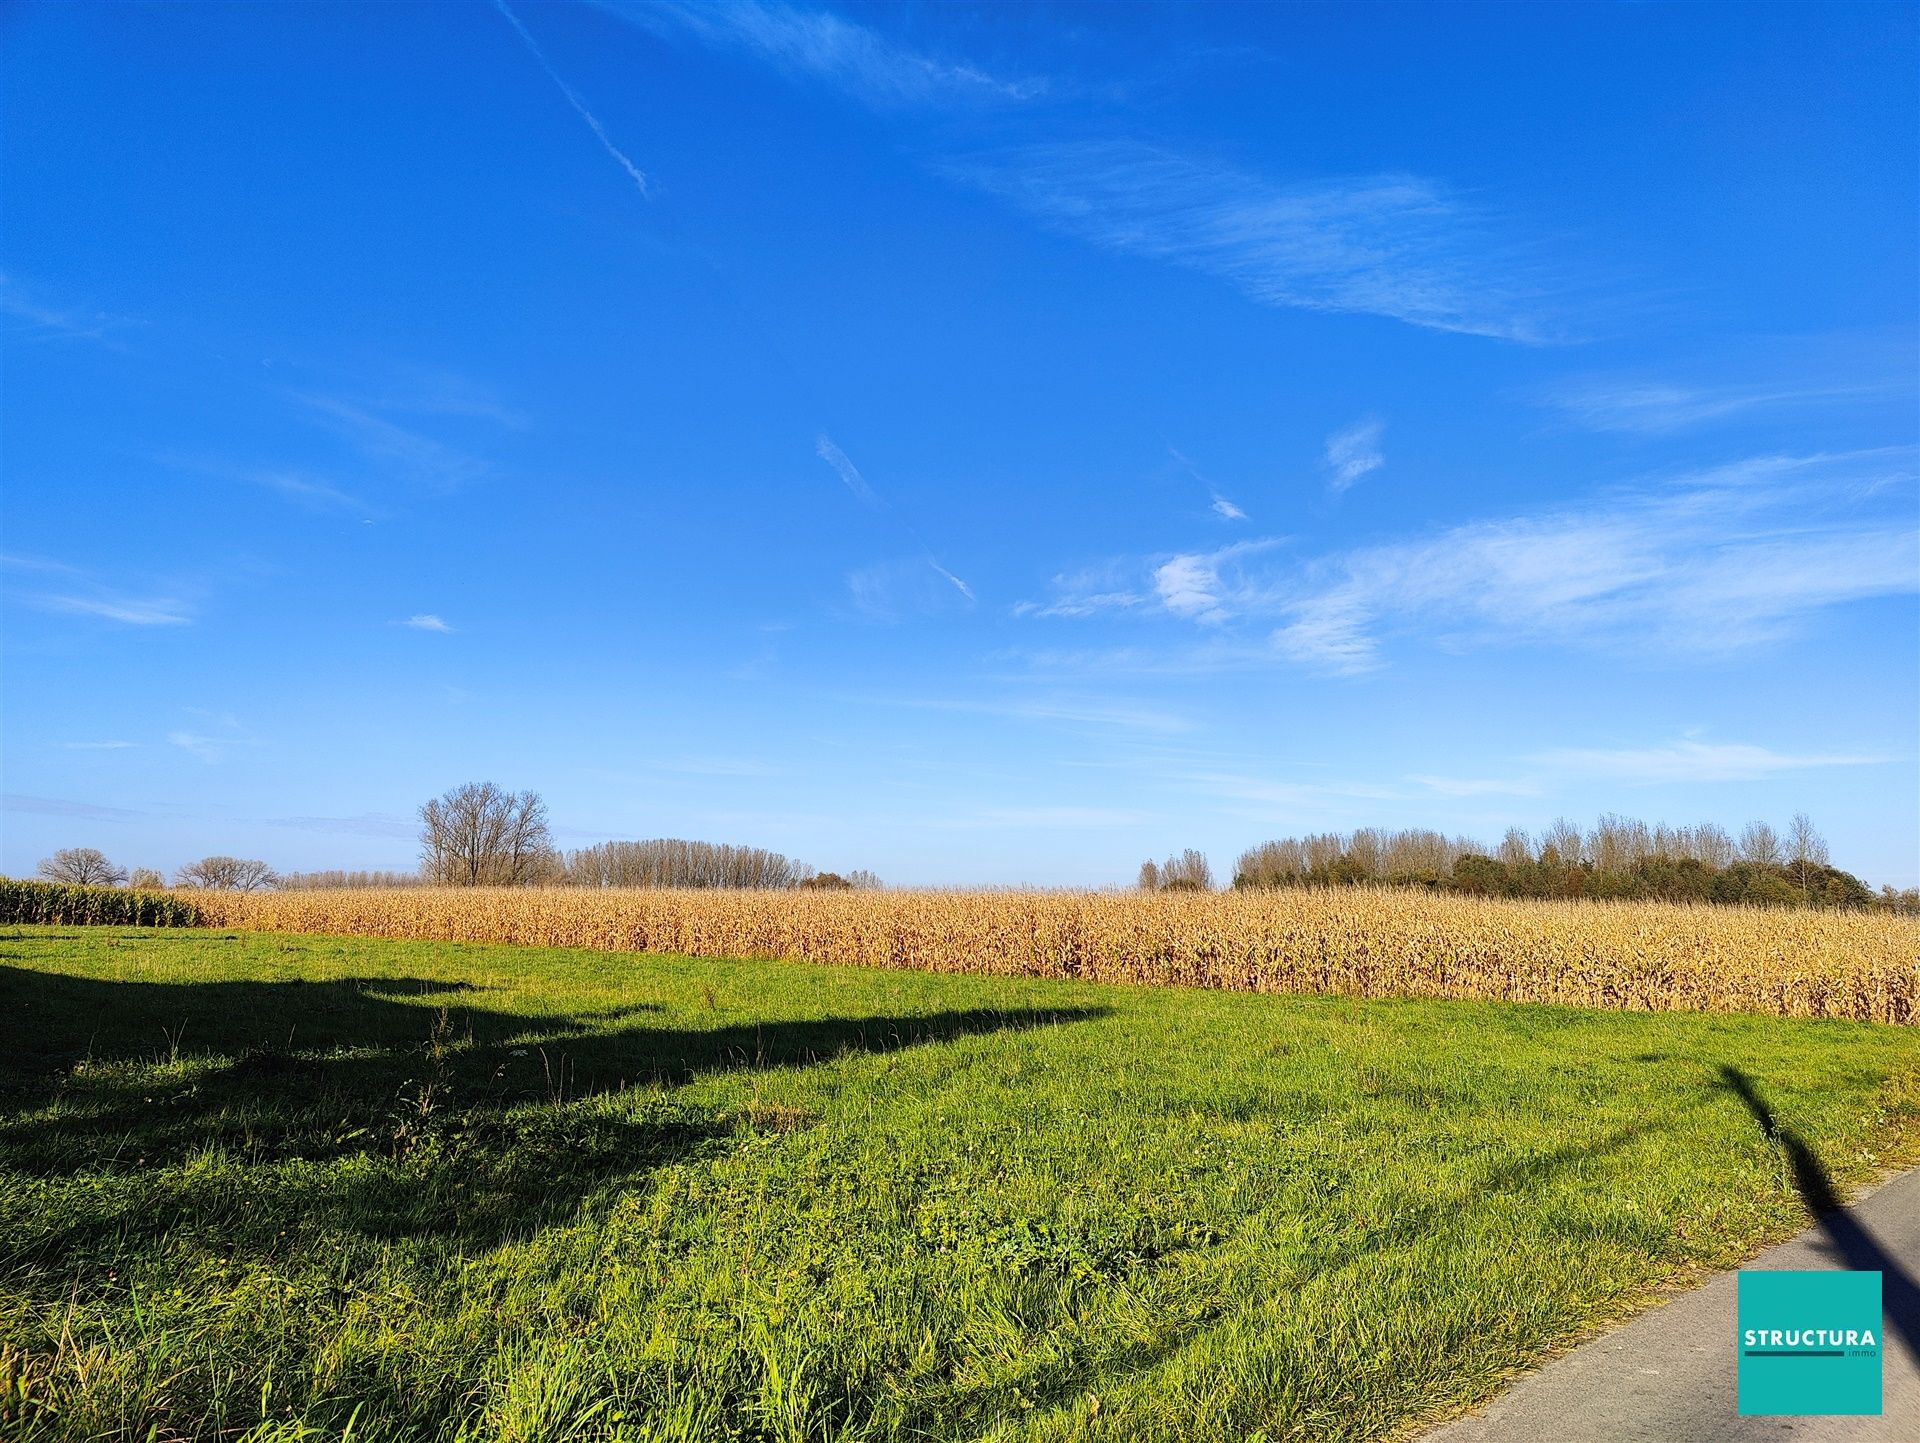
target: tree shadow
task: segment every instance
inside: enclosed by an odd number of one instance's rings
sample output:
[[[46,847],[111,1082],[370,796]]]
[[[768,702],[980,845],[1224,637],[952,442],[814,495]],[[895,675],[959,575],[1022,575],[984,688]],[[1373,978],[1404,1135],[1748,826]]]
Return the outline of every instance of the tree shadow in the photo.
[[[926,1014],[767,1020],[699,1027],[661,1025],[658,1005],[642,1002],[580,1015],[507,1013],[475,1004],[484,989],[415,977],[323,981],[132,983],[0,966],[0,1169],[45,1179],[111,1177],[111,1185],[86,1187],[84,1205],[36,1236],[0,1241],[0,1254],[50,1258],[104,1237],[159,1234],[213,1217],[238,1236],[250,1225],[236,1187],[286,1195],[260,1212],[284,1225],[290,1205],[300,1217],[388,1237],[440,1233],[494,1240],[569,1216],[592,1190],[704,1150],[724,1149],[758,1132],[807,1125],[792,1109],[717,1110],[672,1095],[701,1074],[817,1065],[847,1056],[954,1042],[963,1037],[1105,1016],[1106,1008],[952,1010]]]
[[[1735,1093],[1769,1140],[1779,1146],[1787,1158],[1797,1192],[1826,1238],[1826,1250],[1851,1269],[1881,1272],[1883,1310],[1915,1356],[1920,1356],[1920,1286],[1898,1259],[1889,1254],[1845,1206],[1817,1154],[1791,1129],[1783,1126],[1758,1093],[1751,1078],[1741,1070],[1724,1064],[1718,1071],[1726,1087]]]

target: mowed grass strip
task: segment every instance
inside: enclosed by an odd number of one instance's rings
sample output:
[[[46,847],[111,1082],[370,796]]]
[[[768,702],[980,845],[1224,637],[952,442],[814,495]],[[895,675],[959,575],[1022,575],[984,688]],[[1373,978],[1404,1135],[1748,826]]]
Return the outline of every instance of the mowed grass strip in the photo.
[[[63,928],[0,933],[0,1435],[10,1439],[678,1440],[1383,1438],[1481,1398],[1512,1370],[1698,1269],[1726,1265],[1805,1222],[1789,1166],[1740,1093],[1748,1088],[1845,1189],[1920,1154],[1920,1033],[1876,1024],[1450,1001],[1361,1001],[441,943]]]

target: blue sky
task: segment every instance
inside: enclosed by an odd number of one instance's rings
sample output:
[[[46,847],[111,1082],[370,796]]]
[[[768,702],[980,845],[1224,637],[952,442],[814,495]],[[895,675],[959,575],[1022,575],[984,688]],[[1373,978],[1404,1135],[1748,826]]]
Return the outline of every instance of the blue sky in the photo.
[[[1247,844],[1309,830],[1422,824],[1482,836],[1610,810],[1673,823],[1815,815],[1841,863],[1875,882],[1920,882],[1916,492],[1916,13],[1910,5],[1473,8],[602,4],[12,6],[5,14],[4,280],[4,870],[20,876],[62,844],[161,869],[219,850],[295,868],[410,866],[417,804],[472,778],[543,792],[561,844],[666,834],[749,843],[904,883],[1123,883],[1142,857],[1199,845],[1223,872]]]

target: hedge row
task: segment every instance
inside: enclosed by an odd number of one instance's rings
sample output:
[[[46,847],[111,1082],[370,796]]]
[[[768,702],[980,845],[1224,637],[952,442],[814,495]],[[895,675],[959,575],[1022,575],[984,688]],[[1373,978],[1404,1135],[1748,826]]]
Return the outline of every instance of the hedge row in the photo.
[[[160,927],[188,927],[202,924],[199,912],[192,902],[164,892],[0,879],[0,924],[83,925],[126,925]]]

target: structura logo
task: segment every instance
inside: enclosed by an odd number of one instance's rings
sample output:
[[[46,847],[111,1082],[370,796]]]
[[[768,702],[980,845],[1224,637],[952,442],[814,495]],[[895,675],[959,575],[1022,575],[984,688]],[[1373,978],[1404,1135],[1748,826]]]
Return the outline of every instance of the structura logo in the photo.
[[[1882,1277],[1878,1271],[1741,1271],[1737,1281],[1738,1412],[1742,1415],[1878,1415],[1882,1409],[1881,1329]]]

